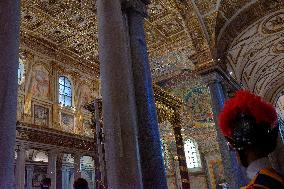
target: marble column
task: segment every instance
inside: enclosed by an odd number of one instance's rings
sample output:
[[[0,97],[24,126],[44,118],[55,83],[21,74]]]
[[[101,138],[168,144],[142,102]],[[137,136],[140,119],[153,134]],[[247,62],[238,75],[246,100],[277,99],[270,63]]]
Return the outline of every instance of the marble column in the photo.
[[[80,170],[81,166],[81,155],[77,154],[75,154],[74,157],[74,180],[78,180],[76,179],[81,178],[81,168]]]
[[[16,185],[17,189],[24,189],[25,185],[25,164],[26,156],[26,152],[25,148],[21,145],[19,145],[17,151],[16,168],[15,176],[16,180]]]
[[[103,121],[104,123],[105,145],[105,152],[107,175],[107,183],[109,188],[122,189],[138,189],[142,188],[142,182],[139,155],[137,124],[135,97],[133,83],[133,74],[130,60],[129,43],[127,36],[126,25],[122,11],[121,0],[97,0],[97,7],[98,29],[100,68],[102,87]]]
[[[33,189],[32,180],[33,179],[34,167],[33,165],[27,165],[26,168],[26,175],[27,173],[26,180],[26,189]]]
[[[63,153],[59,153],[57,156],[56,163],[56,189],[65,189],[63,186],[62,188],[63,182],[64,177],[62,169],[63,165],[63,161],[64,155]]]
[[[51,189],[56,189],[56,170],[57,152],[52,150],[48,152],[48,176],[51,180]]]
[[[135,91],[137,110],[137,115],[139,136],[139,144],[142,174],[144,188],[153,188],[157,189],[161,188],[165,189],[167,186],[166,176],[162,153],[161,145],[157,115],[152,82],[151,72],[149,62],[144,27],[144,21],[147,11],[145,1],[137,0],[130,0],[125,3],[125,7],[127,14],[130,41],[133,72]]]
[[[221,82],[223,79],[221,75],[217,72],[212,72],[205,75],[203,75],[204,82],[208,85],[210,91],[212,103],[212,107],[214,116],[214,118],[216,125],[217,137],[218,141],[224,169],[225,179],[228,184],[229,184],[230,188],[240,188],[240,187],[245,185],[246,183],[245,184],[246,179],[243,173],[237,160],[236,152],[230,152],[228,149],[227,145],[227,141],[224,136],[223,136],[219,127],[217,126],[218,122],[218,117],[219,113],[223,108],[225,101],[225,96],[223,88]]]
[[[0,122],[0,147],[1,151],[0,166],[0,188],[14,189],[15,187],[14,172],[14,157],[15,153],[14,150],[16,134],[16,118],[17,96],[17,74],[19,59],[19,34],[20,4],[20,0],[0,0],[0,49],[1,47],[0,56]]]
[[[62,170],[61,168],[62,174],[62,189],[70,189],[69,176],[69,170],[66,166],[62,166]]]
[[[92,172],[92,181],[93,185],[92,189],[98,189],[100,188],[96,187],[96,173],[94,169]]]

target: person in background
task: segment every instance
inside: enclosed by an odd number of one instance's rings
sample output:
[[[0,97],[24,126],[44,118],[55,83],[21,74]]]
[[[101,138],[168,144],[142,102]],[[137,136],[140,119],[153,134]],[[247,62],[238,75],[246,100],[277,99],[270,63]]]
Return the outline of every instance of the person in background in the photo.
[[[50,189],[51,185],[51,179],[49,178],[44,178],[41,182],[41,189]]]
[[[73,187],[75,189],[89,189],[88,184],[88,183],[85,179],[81,178],[79,178],[74,182]]]
[[[223,134],[228,141],[228,144],[231,149],[236,150],[241,164],[247,168],[247,175],[251,180],[248,186],[242,188],[245,189],[284,189],[284,177],[273,168],[269,160],[268,156],[276,148],[278,136],[278,131],[277,114],[274,107],[270,104],[264,101],[262,98],[247,91],[241,90],[236,93],[234,97],[230,99],[225,103],[223,111],[219,114],[219,126]]]

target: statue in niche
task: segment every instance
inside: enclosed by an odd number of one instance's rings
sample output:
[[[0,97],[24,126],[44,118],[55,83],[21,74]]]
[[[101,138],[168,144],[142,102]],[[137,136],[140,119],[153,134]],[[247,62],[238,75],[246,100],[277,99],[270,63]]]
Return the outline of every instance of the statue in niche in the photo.
[[[38,98],[47,99],[49,98],[50,84],[49,73],[42,65],[34,67],[32,77],[32,83],[31,92],[33,96]]]

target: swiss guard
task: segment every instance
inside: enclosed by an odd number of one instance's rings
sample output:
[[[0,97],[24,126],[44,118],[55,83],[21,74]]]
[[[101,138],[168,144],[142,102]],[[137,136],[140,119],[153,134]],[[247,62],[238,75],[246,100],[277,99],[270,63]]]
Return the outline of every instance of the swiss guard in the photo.
[[[260,97],[247,91],[241,90],[236,93],[234,97],[225,102],[223,111],[219,115],[219,125],[222,132],[228,141],[228,144],[231,149],[236,150],[241,164],[247,168],[247,175],[251,180],[248,186],[241,188],[244,189],[284,189],[284,177],[274,169],[273,169],[268,157],[274,150],[276,148],[278,136],[278,131],[277,114],[275,108],[270,104],[266,102]]]

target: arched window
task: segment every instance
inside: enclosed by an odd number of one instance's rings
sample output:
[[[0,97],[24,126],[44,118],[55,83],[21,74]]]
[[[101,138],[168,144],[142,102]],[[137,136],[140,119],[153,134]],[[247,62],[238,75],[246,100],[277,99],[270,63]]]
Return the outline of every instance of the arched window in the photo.
[[[18,75],[18,84],[21,85],[23,83],[24,79],[24,74],[25,70],[24,69],[24,65],[21,59],[19,59]]]
[[[59,77],[59,103],[63,105],[63,106],[67,106],[71,107],[72,105],[72,86],[70,81],[67,77],[63,76]]]
[[[190,139],[188,139],[187,141],[186,139],[184,146],[186,159],[187,167],[190,169],[200,169],[201,167],[201,163],[200,156],[198,150],[197,144],[194,140]]]

